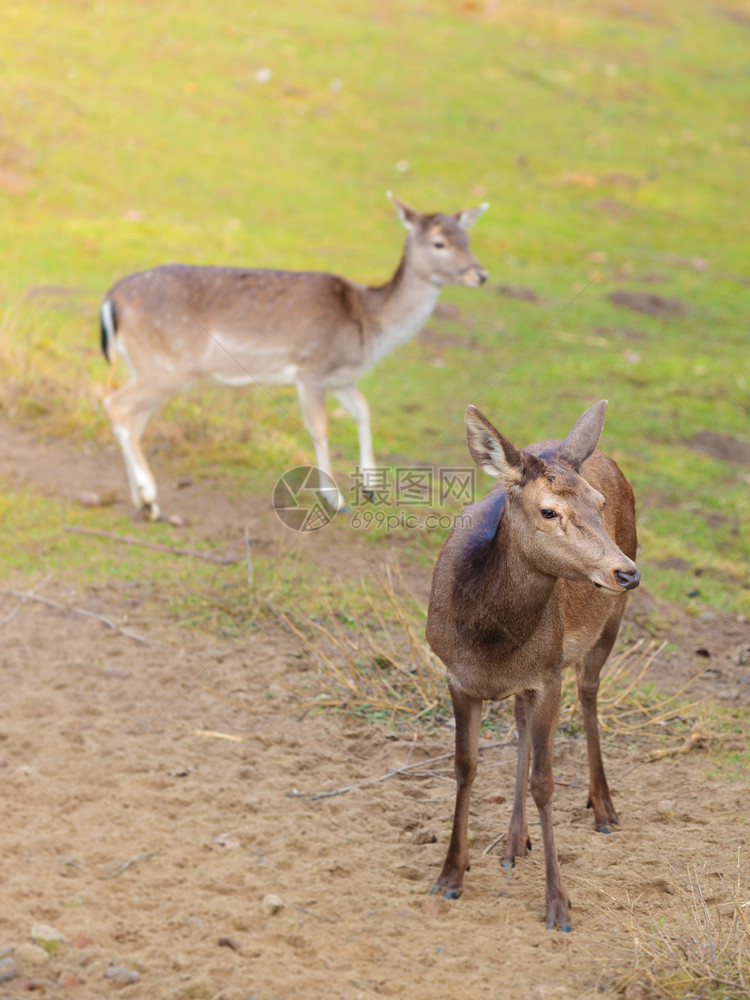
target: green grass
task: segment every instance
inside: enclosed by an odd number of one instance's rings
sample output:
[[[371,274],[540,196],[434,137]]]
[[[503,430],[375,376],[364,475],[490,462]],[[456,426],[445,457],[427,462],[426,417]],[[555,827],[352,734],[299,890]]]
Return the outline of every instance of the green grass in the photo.
[[[706,457],[686,444],[696,432],[711,430],[747,440],[749,363],[746,180],[750,163],[745,82],[747,31],[721,9],[693,0],[616,5],[600,0],[491,4],[477,0],[376,4],[360,1],[251,5],[228,0],[211,9],[193,1],[153,5],[75,1],[64,5],[17,4],[7,9],[0,41],[0,209],[3,213],[0,336],[2,417],[45,434],[104,443],[111,435],[94,390],[106,377],[97,342],[97,303],[113,281],[134,270],[172,260],[334,270],[373,284],[386,279],[397,264],[402,232],[383,193],[389,188],[421,209],[456,209],[487,199],[492,207],[472,232],[473,249],[491,273],[490,289],[445,291],[462,318],[430,322],[433,329],[467,343],[414,342],[385,361],[362,382],[372,404],[376,449],[381,460],[468,464],[460,416],[467,401],[475,401],[518,444],[564,433],[587,404],[604,395],[611,403],[602,446],[617,457],[637,489],[645,584],[675,602],[748,612],[748,467]],[[156,419],[147,446],[160,443],[233,489],[253,467],[262,483],[313,454],[304,432],[267,395],[195,389]],[[659,319],[614,306],[608,295],[622,287],[678,298],[690,308],[686,316]],[[9,572],[32,572],[38,525],[17,524],[18,551],[4,545],[3,560]],[[354,429],[338,418],[331,429],[338,476],[344,478],[357,457]],[[49,559],[94,579],[97,571],[72,537],[49,545]],[[432,558],[445,532],[413,533],[407,542],[421,558]],[[529,286],[543,299],[536,305],[496,293],[495,284]],[[690,566],[686,571],[662,570],[657,563],[677,556]],[[88,522],[116,527],[111,512],[86,513]],[[129,570],[135,578],[146,566],[133,552]],[[4,494],[4,513],[13,522],[14,497]],[[296,414],[292,393],[273,393]],[[59,517],[46,504],[38,517]]]

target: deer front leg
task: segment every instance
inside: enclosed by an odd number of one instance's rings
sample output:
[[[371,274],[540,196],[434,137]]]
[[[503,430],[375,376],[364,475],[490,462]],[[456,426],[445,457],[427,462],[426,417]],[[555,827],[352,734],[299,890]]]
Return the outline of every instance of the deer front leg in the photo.
[[[455,770],[457,790],[453,826],[448,850],[441,874],[431,892],[442,891],[446,899],[456,899],[461,895],[464,873],[469,867],[468,840],[468,827],[470,792],[477,771],[478,753],[478,743],[482,702],[459,691],[449,684],[454,711],[456,726]]]
[[[313,440],[317,466],[321,473],[319,485],[320,493],[327,504],[335,511],[342,511],[346,509],[345,499],[335,485],[333,478],[328,443],[328,421],[325,402],[326,388],[317,384],[306,382],[297,382],[297,388],[303,420],[306,428]]]
[[[365,488],[364,492],[368,499],[373,499],[373,490],[376,484],[376,464],[373,449],[370,422],[369,406],[366,399],[356,386],[351,385],[334,391],[337,398],[354,419],[357,428],[359,447],[359,468],[363,484]]]
[[[528,692],[527,707],[528,719],[531,735],[531,767],[530,788],[540,819],[545,859],[546,885],[546,929],[553,929],[556,923],[564,933],[571,930],[569,915],[570,901],[563,886],[553,832],[551,801],[554,789],[553,769],[552,764],[554,740],[559,711],[561,689],[559,668],[556,676],[544,690]]]
[[[518,739],[518,754],[514,801],[506,845],[505,855],[502,863],[503,867],[513,867],[516,858],[523,857],[532,849],[526,814],[526,799],[528,784],[530,742],[525,699],[521,696],[516,696],[514,700],[514,709]]]
[[[619,824],[619,819],[612,801],[605,774],[601,751],[598,721],[598,694],[601,670],[611,650],[617,635],[624,605],[624,600],[620,608],[614,611],[594,648],[576,666],[577,686],[584,722],[590,776],[588,807],[594,810],[594,824],[598,833],[610,834],[609,825]]]

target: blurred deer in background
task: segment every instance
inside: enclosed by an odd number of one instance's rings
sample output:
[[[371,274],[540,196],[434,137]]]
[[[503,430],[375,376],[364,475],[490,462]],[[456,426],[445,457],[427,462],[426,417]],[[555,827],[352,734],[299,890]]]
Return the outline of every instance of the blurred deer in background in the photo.
[[[126,360],[133,378],[103,400],[125,460],[133,503],[151,519],[159,518],[156,484],[139,443],[147,421],[161,404],[197,379],[226,385],[295,385],[298,393],[303,421],[314,442],[322,496],[334,510],[345,508],[345,499],[332,483],[325,399],[329,389],[357,422],[362,477],[366,488],[376,480],[368,403],[355,384],[382,357],[414,336],[430,316],[444,284],[480,286],[488,276],[470,251],[466,231],[487,208],[486,204],[453,214],[421,214],[388,193],[408,234],[402,257],[392,279],[380,287],[371,287],[328,273],[179,265],[166,265],[126,277],[107,293],[100,310],[103,353],[111,363],[115,351]]]
[[[597,717],[598,678],[618,633],[628,591],[638,586],[640,574],[633,560],[636,553],[635,503],[632,488],[615,463],[597,449],[607,405],[603,400],[584,413],[564,440],[540,442],[519,451],[472,405],[466,411],[467,444],[476,463],[499,482],[487,496],[466,508],[452,529],[435,565],[426,631],[428,643],[446,665],[456,724],[455,762],[457,789],[453,830],[444,866],[433,890],[457,899],[469,864],[468,841],[469,795],[477,768],[482,702],[514,696],[518,743],[518,764],[514,800],[503,864],[510,867],[531,848],[526,813],[527,783],[539,812],[546,867],[546,925],[570,931],[569,900],[562,883],[552,827],[553,747],[560,703],[562,668],[574,664],[585,726],[590,775],[589,806],[593,807],[596,828],[602,832],[618,820],[608,789],[601,756]]]

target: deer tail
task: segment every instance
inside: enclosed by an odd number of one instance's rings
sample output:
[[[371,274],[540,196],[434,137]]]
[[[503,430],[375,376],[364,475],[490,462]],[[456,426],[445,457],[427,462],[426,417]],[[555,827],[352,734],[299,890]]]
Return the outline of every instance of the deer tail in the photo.
[[[100,316],[101,346],[103,354],[108,363],[112,364],[115,357],[116,317],[114,302],[105,299],[100,308]]]

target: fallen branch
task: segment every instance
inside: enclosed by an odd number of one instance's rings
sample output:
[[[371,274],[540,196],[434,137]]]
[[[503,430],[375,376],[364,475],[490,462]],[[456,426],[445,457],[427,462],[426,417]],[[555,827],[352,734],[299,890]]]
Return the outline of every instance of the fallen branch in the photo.
[[[102,880],[110,880],[116,878],[130,867],[142,861],[148,860],[153,856],[155,852],[147,852],[135,856],[118,865],[110,865],[111,871],[101,874],[97,874],[96,878]]]
[[[312,801],[345,794],[353,790],[370,787],[398,775],[442,761],[453,758],[455,754],[451,752],[411,764],[407,764],[399,768],[394,769],[374,779],[369,779],[326,792],[305,793],[292,789],[284,794],[288,797],[297,798],[306,798]],[[480,752],[506,746],[516,741],[514,734],[505,740],[486,744],[480,747]]]
[[[64,525],[63,530],[70,533],[82,534],[111,539],[125,544],[138,546],[175,555],[193,557],[221,565],[230,565],[240,561],[246,556],[240,555],[219,555],[215,553],[170,546],[152,541],[139,539],[128,535],[121,535],[113,532],[74,525]],[[254,540],[246,538],[246,547]]]
[[[75,606],[67,605],[35,594],[31,591],[19,591],[9,588],[0,588],[0,592],[9,594],[27,600],[34,601],[64,612],[69,612],[92,618],[100,622],[116,632],[141,643],[162,646],[167,646],[165,642],[155,639],[151,639],[119,626],[109,618],[89,610]]]
[[[248,738],[245,736],[240,736],[221,732],[205,730],[195,730],[195,735],[207,738],[218,739],[233,742],[243,742]]]
[[[681,746],[668,749],[652,751],[646,761],[649,762],[665,758],[666,757],[689,752],[695,749],[705,749],[714,738],[705,725],[698,723],[693,728],[690,733]]]
[[[46,584],[51,578],[53,574],[49,572],[42,581],[33,587],[23,596],[19,600],[12,610],[0,622],[0,628],[10,623],[18,613],[25,602],[33,597],[36,591]]]

